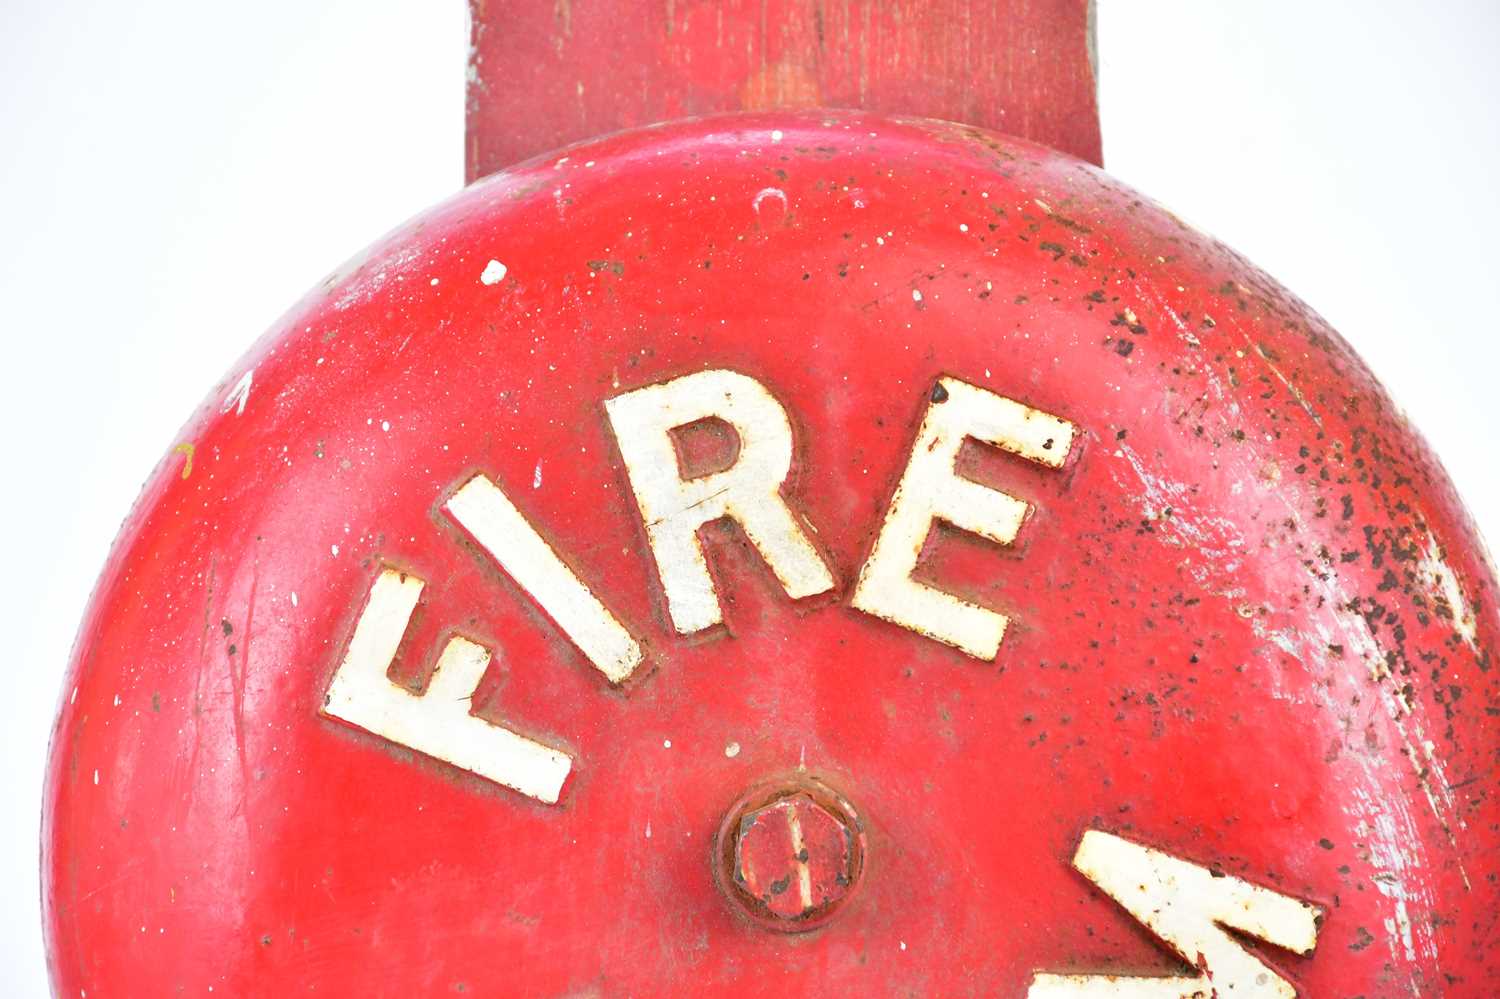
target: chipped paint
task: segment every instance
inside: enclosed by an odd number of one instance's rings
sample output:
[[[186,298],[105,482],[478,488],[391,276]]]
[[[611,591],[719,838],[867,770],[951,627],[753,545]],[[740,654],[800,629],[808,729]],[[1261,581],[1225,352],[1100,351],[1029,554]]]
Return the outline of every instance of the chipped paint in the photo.
[[[504,280],[508,271],[507,266],[498,260],[490,259],[481,272],[480,279],[481,283],[486,286],[493,286]]]
[[[1456,632],[1473,651],[1479,651],[1477,641],[1477,624],[1472,605],[1466,598],[1456,573],[1443,557],[1441,550],[1430,542],[1424,548],[1421,559],[1417,564],[1417,570],[1421,576],[1423,585],[1429,588],[1439,615],[1448,622]]]

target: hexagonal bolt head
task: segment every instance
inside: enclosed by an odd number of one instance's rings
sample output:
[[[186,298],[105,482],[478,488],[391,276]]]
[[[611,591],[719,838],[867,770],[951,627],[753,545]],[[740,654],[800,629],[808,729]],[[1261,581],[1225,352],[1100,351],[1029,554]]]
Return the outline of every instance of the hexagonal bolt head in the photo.
[[[758,922],[775,929],[798,931],[820,925],[852,890],[861,873],[863,861],[863,835],[852,807],[831,791],[807,781],[768,787],[747,795],[727,817],[720,844],[726,891]]]

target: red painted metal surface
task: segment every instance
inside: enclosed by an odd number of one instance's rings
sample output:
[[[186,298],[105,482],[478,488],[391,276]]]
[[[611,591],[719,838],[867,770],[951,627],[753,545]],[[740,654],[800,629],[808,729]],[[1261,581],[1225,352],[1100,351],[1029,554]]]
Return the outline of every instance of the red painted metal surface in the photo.
[[[100,581],[69,671],[46,790],[44,897],[52,976],[59,995],[615,995],[1025,995],[1034,973],[1191,973],[1068,863],[1086,830],[1099,829],[1323,908],[1315,949],[1303,957],[1261,945],[1254,953],[1308,996],[1491,996],[1500,970],[1500,810],[1492,783],[1500,741],[1495,578],[1456,495],[1430,453],[1341,338],[1264,274],[1084,163],[1029,144],[958,126],[825,112],[711,119],[619,135],[534,161],[480,183],[407,225],[320,285],[265,336],[207,400],[149,480]],[[796,446],[783,494],[809,525],[838,585],[830,595],[791,601],[739,530],[715,524],[703,531],[726,626],[689,639],[674,634],[604,400],[708,368],[755,378],[788,410]],[[1056,470],[977,445],[960,454],[961,473],[1033,505],[1012,546],[941,528],[925,545],[921,577],[1011,618],[994,662],[982,661],[848,605],[926,411],[944,402],[946,376],[1072,421],[1078,434]],[[543,804],[319,713],[382,564],[428,581],[394,675],[418,688],[447,637],[462,632],[495,652],[472,709],[574,756],[559,803]],[[833,919],[808,934],[767,932],[717,886],[716,832],[744,790],[788,772],[821,779],[859,804],[864,871]],[[441,509],[477,470],[490,476],[643,643],[647,664],[613,687]]]
[[[517,0],[471,0],[472,40],[468,94],[466,171],[470,181],[532,156],[615,130],[693,115],[774,108],[840,107],[953,120],[1012,134],[1100,163],[1101,149],[1093,52],[1092,0],[689,0],[597,0],[549,4]]]

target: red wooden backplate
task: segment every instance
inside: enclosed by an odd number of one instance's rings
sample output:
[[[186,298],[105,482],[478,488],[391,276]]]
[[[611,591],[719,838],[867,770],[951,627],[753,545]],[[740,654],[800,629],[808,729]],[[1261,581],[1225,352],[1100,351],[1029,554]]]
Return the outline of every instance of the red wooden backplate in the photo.
[[[1098,164],[1102,155],[1092,51],[1091,0],[559,0],[471,0],[473,32],[468,94],[466,169],[469,181],[547,150],[620,129],[705,113],[785,107],[853,108],[958,121],[1026,138]]]

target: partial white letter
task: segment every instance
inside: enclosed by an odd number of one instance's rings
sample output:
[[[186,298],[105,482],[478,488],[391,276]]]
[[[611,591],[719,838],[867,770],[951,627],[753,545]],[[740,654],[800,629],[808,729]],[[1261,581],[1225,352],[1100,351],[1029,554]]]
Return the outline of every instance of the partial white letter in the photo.
[[[1026,515],[1028,505],[1012,496],[956,475],[955,463],[964,440],[973,438],[1050,467],[1061,467],[1069,452],[1075,430],[1072,423],[946,376],[940,379],[922,423],[906,469],[892,499],[874,548],[862,569],[851,602],[855,608],[956,647],[975,658],[994,659],[1008,622],[1005,616],[914,580],[912,574],[934,519],[1003,544],[1012,543]]]
[[[1254,957],[1221,928],[1221,924],[1304,956],[1315,948],[1320,908],[1230,876],[1223,875],[1096,829],[1085,832],[1072,864],[1187,962],[1198,967],[1201,974],[1191,977],[1151,977],[1036,974],[1027,999],[1198,999],[1209,996],[1232,996],[1236,999],[1295,999],[1297,989]]]
[[[647,533],[675,629],[686,635],[720,623],[722,612],[696,532],[703,524],[727,516],[737,521],[793,599],[802,598],[833,589],[834,579],[800,528],[779,490],[791,467],[792,431],[784,409],[759,382],[728,370],[708,370],[630,392],[606,401],[605,405]],[[729,423],[740,439],[738,458],[728,469],[684,480],[669,432],[710,417]]]
[[[643,654],[636,640],[559,557],[496,485],[483,475],[471,479],[446,502],[445,509],[527,594],[531,596],[593,664],[614,684],[625,680],[642,660]]]
[[[385,567],[373,584],[343,661],[330,682],[321,714],[342,720],[391,741],[452,764],[544,802],[555,803],[572,765],[570,756],[471,714],[470,700],[491,658],[487,648],[461,637],[453,637],[443,649],[424,695],[416,695],[391,681],[388,672],[425,583],[414,576]]]

